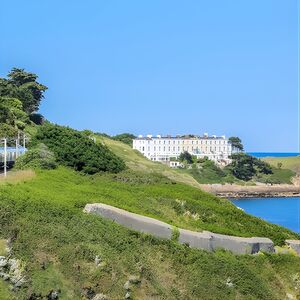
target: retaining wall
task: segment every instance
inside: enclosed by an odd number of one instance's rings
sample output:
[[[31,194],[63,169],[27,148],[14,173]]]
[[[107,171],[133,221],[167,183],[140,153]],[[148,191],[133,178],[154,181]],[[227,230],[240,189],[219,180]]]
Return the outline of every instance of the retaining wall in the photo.
[[[179,229],[179,233],[178,242],[182,244],[186,244],[193,248],[202,249],[208,251],[214,251],[218,249],[223,249],[228,250],[235,254],[253,254],[262,251],[272,253],[274,252],[274,246],[272,241],[267,238],[256,237],[246,238],[213,233],[208,231],[198,232],[183,229]],[[152,218],[147,217],[126,211],[109,205],[96,203],[97,204],[87,204],[84,210],[85,212],[95,214],[112,220],[119,224],[131,229],[144,233],[150,234],[159,238],[168,239],[172,238],[173,227],[170,225]]]

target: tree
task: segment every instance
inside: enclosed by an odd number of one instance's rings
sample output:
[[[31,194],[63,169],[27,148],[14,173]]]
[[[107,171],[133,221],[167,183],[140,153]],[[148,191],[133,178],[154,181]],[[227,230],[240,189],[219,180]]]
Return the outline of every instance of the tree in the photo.
[[[5,97],[1,97],[0,95],[0,123],[6,124],[16,129],[24,129],[25,125],[28,120],[28,116],[27,115],[23,110],[22,104],[20,100],[13,98]]]
[[[70,128],[49,123],[46,123],[39,127],[38,131],[32,142],[32,145],[36,145],[43,142],[54,154],[58,162],[66,166],[69,166],[78,171],[82,171],[88,174],[93,174],[102,171],[106,171],[116,173],[125,169],[125,163],[108,148],[104,145],[95,142],[81,132]]]
[[[229,142],[233,145],[231,146],[241,151],[245,150],[244,149],[241,139],[238,137],[230,137],[229,140]]]
[[[181,153],[178,158],[180,160],[178,161],[189,163],[187,164],[192,164],[193,162],[193,158],[191,154],[189,152],[185,151]]]
[[[261,160],[247,154],[243,153],[236,153],[231,156],[232,162],[225,168],[228,170],[237,178],[243,180],[248,181],[254,177],[255,175],[259,173],[264,174],[272,174],[273,172],[271,166],[267,163]]]
[[[33,73],[27,72],[23,69],[13,68],[8,75],[8,79],[0,78],[0,96],[4,96],[12,98],[16,98],[20,100],[23,106],[23,110],[28,114],[30,114],[37,111],[39,107],[40,103],[44,96],[44,92],[48,89],[45,85],[40,84],[37,80],[38,76]]]

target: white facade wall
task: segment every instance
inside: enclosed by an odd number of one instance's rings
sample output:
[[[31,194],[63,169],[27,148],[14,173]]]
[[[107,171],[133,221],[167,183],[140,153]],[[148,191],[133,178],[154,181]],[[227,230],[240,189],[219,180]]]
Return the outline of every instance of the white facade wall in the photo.
[[[168,161],[172,158],[177,158],[182,152],[186,151],[193,155],[197,156],[197,158],[202,158],[207,157],[216,162],[223,162],[227,163],[230,161],[229,157],[232,153],[232,147],[230,142],[224,136],[220,137],[213,136],[211,137],[206,136],[189,138],[183,137],[156,137],[148,136],[146,137],[140,137],[133,140],[133,149],[137,150],[150,160],[163,162]]]

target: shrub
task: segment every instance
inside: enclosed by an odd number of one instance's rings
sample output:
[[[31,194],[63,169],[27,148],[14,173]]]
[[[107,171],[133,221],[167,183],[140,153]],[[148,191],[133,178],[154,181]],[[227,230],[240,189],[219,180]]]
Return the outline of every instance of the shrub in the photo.
[[[123,142],[124,143],[130,145],[128,146],[132,146],[133,142],[133,139],[137,138],[136,137],[135,135],[128,133],[122,133],[124,134],[120,134],[112,137],[112,139]]]
[[[48,146],[51,151],[53,151],[58,162],[66,166],[72,167],[78,171],[82,171],[88,174],[93,174],[102,171],[107,171],[115,173],[125,169],[125,163],[117,156],[113,153],[104,145],[96,143],[83,133],[70,128],[49,123],[46,123],[40,127],[32,143],[43,143]]]
[[[18,169],[36,168],[47,169],[54,169],[58,166],[57,165],[54,154],[50,151],[48,149],[45,145],[42,144],[35,148],[28,151],[17,159],[15,166]]]

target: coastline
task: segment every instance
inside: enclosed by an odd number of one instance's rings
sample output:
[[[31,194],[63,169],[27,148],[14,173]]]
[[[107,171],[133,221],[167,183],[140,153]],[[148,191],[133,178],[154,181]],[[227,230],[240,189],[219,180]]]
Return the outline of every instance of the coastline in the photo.
[[[201,184],[201,189],[209,193],[211,193],[217,196],[225,198],[257,198],[292,197],[300,197],[300,185],[296,184],[282,184],[272,185],[260,184],[253,186],[244,186],[233,184]]]

